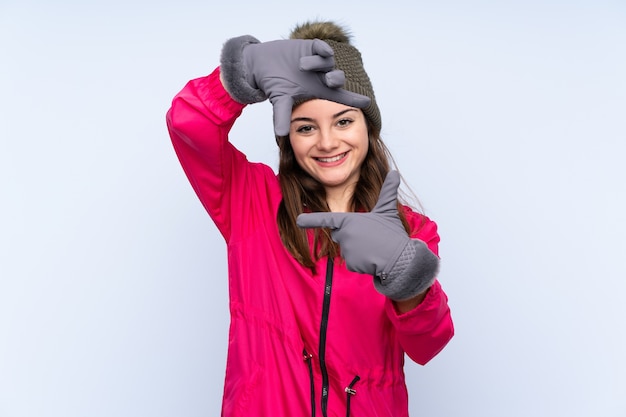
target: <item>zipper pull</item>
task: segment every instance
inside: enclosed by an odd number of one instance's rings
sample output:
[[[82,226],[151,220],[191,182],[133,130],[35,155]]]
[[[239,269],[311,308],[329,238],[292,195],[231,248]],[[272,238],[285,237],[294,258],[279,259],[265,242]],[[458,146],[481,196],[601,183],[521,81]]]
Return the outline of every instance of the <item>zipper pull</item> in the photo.
[[[354,388],[353,390],[353,386],[360,380],[360,376],[356,375],[349,385],[345,388],[345,392],[349,395],[355,396],[357,392]]]

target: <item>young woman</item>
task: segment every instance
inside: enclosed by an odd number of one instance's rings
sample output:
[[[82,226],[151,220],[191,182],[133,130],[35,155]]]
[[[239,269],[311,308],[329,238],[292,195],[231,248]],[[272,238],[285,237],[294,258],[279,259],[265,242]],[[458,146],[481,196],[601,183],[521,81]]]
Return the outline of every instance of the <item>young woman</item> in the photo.
[[[439,238],[434,221],[398,203],[399,174],[390,170],[388,152],[380,138],[381,118],[369,78],[364,69],[359,51],[351,45],[346,31],[332,22],[311,22],[296,27],[288,40],[263,43],[248,35],[227,40],[222,51],[221,65],[208,76],[190,81],[174,99],[166,120],[177,155],[197,195],[225,239],[228,249],[230,316],[228,354],[222,411],[222,416],[408,416],[408,396],[403,369],[405,355],[423,365],[444,348],[454,331],[445,293],[437,280]],[[249,162],[228,140],[229,131],[246,105],[268,99],[273,104],[275,133],[280,155],[278,176],[267,165]]]

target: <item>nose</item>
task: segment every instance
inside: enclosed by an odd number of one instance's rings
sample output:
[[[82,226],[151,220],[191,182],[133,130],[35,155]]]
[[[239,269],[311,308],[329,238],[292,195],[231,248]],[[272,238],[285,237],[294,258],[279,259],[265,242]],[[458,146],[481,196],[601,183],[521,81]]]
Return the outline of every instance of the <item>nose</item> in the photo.
[[[325,129],[320,131],[319,139],[317,145],[318,149],[322,151],[330,151],[338,147],[339,141],[339,137],[338,139],[337,134],[330,129]]]

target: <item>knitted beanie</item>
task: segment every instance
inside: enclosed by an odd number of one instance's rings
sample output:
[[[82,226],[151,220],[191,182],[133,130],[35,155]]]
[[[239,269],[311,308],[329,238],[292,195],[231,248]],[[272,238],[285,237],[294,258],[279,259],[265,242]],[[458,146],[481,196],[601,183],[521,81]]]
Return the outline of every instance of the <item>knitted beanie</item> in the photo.
[[[290,39],[320,39],[324,41],[333,49],[334,53],[335,67],[341,70],[345,73],[345,83],[342,89],[369,97],[371,101],[368,107],[363,109],[364,114],[373,127],[380,131],[382,122],[380,112],[376,102],[372,85],[363,65],[361,54],[355,47],[350,44],[350,36],[347,30],[330,21],[320,21],[316,22],[309,22],[296,26],[290,34]],[[295,106],[307,100],[296,100]]]

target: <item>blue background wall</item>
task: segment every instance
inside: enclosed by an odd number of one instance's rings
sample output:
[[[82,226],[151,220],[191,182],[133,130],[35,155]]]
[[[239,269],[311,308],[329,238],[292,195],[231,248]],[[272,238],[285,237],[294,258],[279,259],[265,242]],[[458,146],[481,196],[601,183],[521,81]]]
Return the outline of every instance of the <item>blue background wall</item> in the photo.
[[[476,1],[400,2],[320,1],[298,4],[292,1],[228,2],[216,6],[207,1],[151,2],[144,1],[58,2],[1,0],[0,17],[0,417],[200,416],[219,415],[226,354],[228,320],[225,245],[186,181],[169,142],[163,118],[172,97],[189,79],[208,74],[217,64],[222,43],[231,37],[249,33],[264,41],[285,37],[295,24],[314,17],[334,19],[351,27],[373,83],[383,115],[383,135],[410,185],[441,230],[442,283],[449,295],[458,333],[449,346],[426,367],[407,364],[412,416],[626,416],[625,235],[626,75],[626,3],[619,1]],[[231,134],[234,142],[252,159],[277,165],[269,103],[249,106]]]

